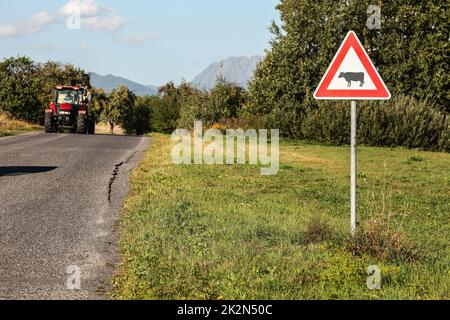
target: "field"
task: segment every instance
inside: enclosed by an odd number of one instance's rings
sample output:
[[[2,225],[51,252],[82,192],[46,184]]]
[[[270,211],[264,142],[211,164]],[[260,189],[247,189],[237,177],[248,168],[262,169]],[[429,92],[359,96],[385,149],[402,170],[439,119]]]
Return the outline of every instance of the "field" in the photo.
[[[12,120],[1,114],[0,115],[0,137],[14,135],[27,132],[34,131],[43,130],[43,128],[39,126],[35,125],[32,125],[26,122],[17,120]]]
[[[317,145],[294,141],[284,141],[281,145],[281,170],[277,176],[262,177],[258,166],[173,166],[170,157],[172,145],[168,136],[154,134],[150,148],[141,164],[132,175],[130,193],[120,225],[120,246],[122,253],[122,263],[114,282],[113,297],[119,299],[450,299],[450,154],[424,152],[416,150],[360,147],[359,152],[359,234],[352,239],[349,234],[349,148]],[[375,264],[381,271],[382,290],[368,290],[368,268]]]

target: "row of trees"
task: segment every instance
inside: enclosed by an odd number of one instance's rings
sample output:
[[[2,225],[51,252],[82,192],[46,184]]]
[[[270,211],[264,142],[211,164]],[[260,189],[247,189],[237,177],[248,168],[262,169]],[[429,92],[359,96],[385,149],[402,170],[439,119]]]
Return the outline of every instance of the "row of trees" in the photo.
[[[98,121],[109,121],[112,133],[116,125],[121,125],[126,133],[141,135],[152,131],[170,133],[178,128],[192,128],[195,120],[202,120],[207,125],[221,129],[230,128],[280,128],[283,135],[333,144],[349,144],[349,109],[347,103],[326,102],[320,107],[313,107],[313,101],[306,98],[300,102],[286,102],[282,109],[267,109],[267,113],[259,114],[252,109],[252,92],[219,78],[214,88],[209,91],[201,90],[186,82],[176,86],[173,82],[160,87],[158,96],[150,96],[138,97],[125,86],[119,86],[108,94],[103,89],[91,88],[93,96],[93,110]],[[370,102],[360,103],[359,127],[360,141],[368,145],[385,146],[404,146],[431,150],[450,151],[450,118],[432,98],[416,99],[410,96],[397,95],[391,102]],[[51,90],[54,85],[61,83],[90,86],[89,75],[82,70],[71,65],[62,66],[53,62],[36,65],[28,57],[9,58],[0,63],[0,110],[15,118],[38,122],[42,120],[43,109],[51,99]],[[303,105],[307,100],[312,106],[303,110]]]
[[[248,91],[223,79],[218,79],[216,86],[210,91],[199,90],[188,83],[177,85],[169,83],[159,89],[159,97],[137,97],[125,87],[119,87],[109,94],[94,89],[94,108],[100,118],[108,119],[113,130],[115,124],[121,124],[128,133],[142,134],[151,131],[170,133],[177,128],[190,128],[197,119],[217,128],[234,126],[260,128],[279,128],[283,136],[339,144],[348,142],[348,108],[346,104],[315,101],[312,95],[323,74],[348,30],[354,30],[359,36],[394,96],[390,102],[361,103],[360,126],[360,139],[370,145],[404,146],[450,151],[450,44],[450,9],[446,1],[432,0],[428,1],[404,0],[380,1],[382,18],[381,30],[370,30],[367,26],[367,9],[374,1],[322,0],[313,2],[306,0],[281,0],[277,8],[280,12],[281,24],[272,23],[273,40],[264,60],[258,66]],[[0,108],[26,119],[37,119],[41,117],[40,109],[29,106],[46,104],[45,90],[36,90],[46,82],[51,88],[53,79],[71,79],[81,83],[89,81],[84,72],[70,65],[63,67],[50,63],[35,66],[28,58],[7,59],[0,66]]]
[[[138,98],[125,86],[116,87],[109,95],[103,89],[91,88],[90,77],[85,71],[70,64],[63,65],[52,61],[42,64],[36,63],[27,57],[13,57],[0,62],[0,111],[15,119],[25,120],[34,123],[42,123],[43,119],[44,109],[53,98],[52,89],[58,84],[87,86],[93,94],[93,111],[97,121],[105,120],[110,123],[112,132],[117,124],[123,125],[127,132],[141,134],[148,132],[150,127],[150,120],[147,113],[142,111],[148,104],[148,98]]]
[[[147,98],[146,104],[151,125],[149,130],[170,133],[177,128],[192,128],[195,120],[202,120],[206,126],[222,129],[233,128],[279,128],[284,136],[293,137],[329,144],[340,145],[349,144],[350,132],[350,110],[348,102],[323,102],[320,107],[308,109],[298,118],[301,105],[294,103],[285,105],[283,109],[263,116],[252,114],[249,110],[250,97],[247,91],[235,84],[219,79],[214,88],[209,91],[202,91],[186,83],[176,86],[171,82],[160,89],[160,97]],[[450,117],[431,99],[417,99],[410,96],[397,95],[389,102],[359,102],[358,139],[363,144],[374,146],[401,146],[438,151],[450,151]]]
[[[90,77],[81,69],[69,64],[64,66],[54,62],[48,62],[44,64],[37,64],[27,57],[13,57],[0,62],[0,112],[5,113],[14,118],[28,121],[36,123],[42,122],[43,114],[43,106],[47,106],[52,98],[52,88],[56,85],[60,84],[83,85],[90,86]]]
[[[447,2],[439,0],[424,1],[410,0],[375,1],[321,0],[312,2],[307,0],[281,0],[276,9],[280,12],[281,24],[272,23],[271,30],[273,37],[265,58],[258,66],[248,91],[219,79],[215,88],[208,92],[197,90],[183,84],[179,88],[169,87],[178,98],[173,110],[179,110],[178,125],[183,128],[192,126],[194,119],[199,119],[218,127],[231,125],[272,128],[279,128],[284,137],[313,140],[334,144],[348,143],[349,133],[349,105],[337,102],[318,102],[313,99],[313,92],[348,31],[353,30],[357,33],[394,96],[390,102],[368,102],[360,104],[360,141],[369,145],[384,146],[404,146],[431,150],[450,151],[450,7]],[[367,23],[369,18],[368,9],[373,3],[381,7],[381,29],[370,29]]]

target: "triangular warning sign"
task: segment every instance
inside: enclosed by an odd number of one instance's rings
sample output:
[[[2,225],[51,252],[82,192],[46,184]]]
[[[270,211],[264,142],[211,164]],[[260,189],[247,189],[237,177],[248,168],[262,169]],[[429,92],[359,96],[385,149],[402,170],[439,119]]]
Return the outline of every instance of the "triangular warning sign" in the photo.
[[[315,93],[314,98],[320,100],[390,100],[391,94],[386,86],[355,33],[351,30],[347,35],[345,39],[324,76]]]

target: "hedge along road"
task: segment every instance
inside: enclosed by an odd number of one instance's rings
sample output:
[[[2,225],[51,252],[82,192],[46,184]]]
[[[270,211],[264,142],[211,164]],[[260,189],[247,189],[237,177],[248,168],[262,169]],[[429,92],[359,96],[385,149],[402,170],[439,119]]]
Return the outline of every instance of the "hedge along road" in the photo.
[[[97,135],[93,136],[33,133],[14,137],[0,138],[0,299],[88,299],[105,298],[104,294],[108,288],[108,279],[114,270],[117,254],[114,224],[120,213],[128,188],[129,173],[138,162],[149,141],[149,137],[107,136]],[[78,270],[80,275],[78,284]]]

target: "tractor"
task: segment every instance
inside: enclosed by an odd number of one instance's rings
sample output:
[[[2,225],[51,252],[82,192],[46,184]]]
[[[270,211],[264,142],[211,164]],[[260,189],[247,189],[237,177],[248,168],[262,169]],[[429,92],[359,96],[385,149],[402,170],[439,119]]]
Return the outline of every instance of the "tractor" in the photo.
[[[92,97],[89,91],[85,87],[71,86],[56,86],[53,91],[53,100],[49,103],[49,108],[45,110],[45,132],[64,132],[64,130],[68,130],[72,133],[83,134],[95,134],[95,118],[92,111]]]

